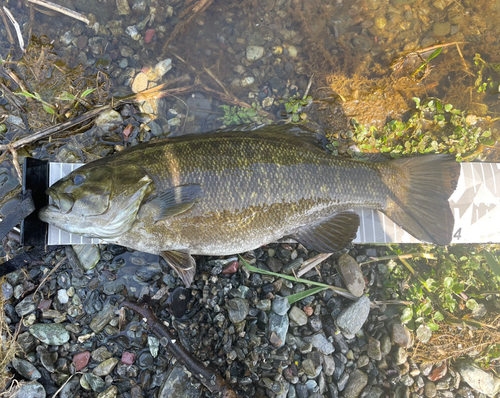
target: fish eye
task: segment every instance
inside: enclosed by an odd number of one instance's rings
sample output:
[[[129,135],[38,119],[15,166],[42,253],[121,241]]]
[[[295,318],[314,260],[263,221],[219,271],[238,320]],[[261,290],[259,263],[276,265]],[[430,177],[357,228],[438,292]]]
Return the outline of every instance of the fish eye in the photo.
[[[75,184],[80,184],[84,182],[86,177],[85,176],[80,174],[76,174],[73,178],[74,185]]]

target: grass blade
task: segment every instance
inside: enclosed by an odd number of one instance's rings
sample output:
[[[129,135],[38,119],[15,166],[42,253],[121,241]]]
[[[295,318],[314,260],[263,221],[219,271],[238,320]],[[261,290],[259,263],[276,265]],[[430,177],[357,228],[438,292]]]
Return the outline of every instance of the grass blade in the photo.
[[[497,259],[489,252],[488,251],[484,251],[483,253],[488,265],[491,270],[495,275],[500,277],[500,264],[499,264]]]
[[[325,287],[317,287],[315,288],[310,289],[288,296],[287,297],[288,301],[290,305],[307,297],[318,293],[322,291],[328,289]]]

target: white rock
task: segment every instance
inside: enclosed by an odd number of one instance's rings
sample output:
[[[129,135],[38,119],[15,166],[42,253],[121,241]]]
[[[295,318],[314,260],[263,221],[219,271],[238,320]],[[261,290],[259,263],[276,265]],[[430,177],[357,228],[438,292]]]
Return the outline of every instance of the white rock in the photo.
[[[113,110],[109,110],[104,112],[95,120],[95,125],[99,127],[104,130],[108,129],[114,125],[123,123],[123,119],[119,113]]]
[[[170,58],[168,58],[157,63],[155,66],[153,71],[157,78],[160,78],[164,76],[172,67],[172,62]]]
[[[58,299],[61,304],[66,304],[69,300],[69,298],[66,290],[64,289],[59,289],[57,295]]]
[[[265,51],[264,47],[258,46],[248,46],[246,49],[246,57],[248,61],[255,61],[263,57]]]

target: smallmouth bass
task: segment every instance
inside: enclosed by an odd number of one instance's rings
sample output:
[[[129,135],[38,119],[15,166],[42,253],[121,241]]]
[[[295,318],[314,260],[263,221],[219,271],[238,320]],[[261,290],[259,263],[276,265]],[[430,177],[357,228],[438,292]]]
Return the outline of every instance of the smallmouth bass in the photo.
[[[373,163],[337,157],[326,152],[315,140],[315,135],[303,127],[282,125],[264,127],[251,131],[220,131],[206,134],[175,137],[135,146],[113,155],[84,165],[56,183],[46,191],[55,203],[40,210],[39,218],[69,232],[162,256],[179,274],[186,285],[190,285],[195,275],[195,262],[191,255],[228,255],[248,251],[285,237],[291,238],[318,252],[330,252],[342,249],[354,239],[360,222],[358,215],[351,210],[359,208],[380,210],[413,236],[422,241],[443,245],[451,242],[454,220],[448,201],[455,188],[461,166],[448,155],[430,155]]]

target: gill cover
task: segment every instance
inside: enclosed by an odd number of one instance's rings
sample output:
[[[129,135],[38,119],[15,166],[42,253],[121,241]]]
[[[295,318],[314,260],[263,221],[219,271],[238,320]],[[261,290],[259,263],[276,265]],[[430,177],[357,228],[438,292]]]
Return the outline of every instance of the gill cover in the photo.
[[[86,236],[107,239],[119,237],[130,229],[136,218],[137,213],[144,199],[149,192],[148,188],[152,181],[150,177],[139,167],[133,164],[103,165],[100,161],[81,167],[53,185],[47,192],[53,200],[57,207],[49,206],[41,211],[40,218],[66,231]]]

